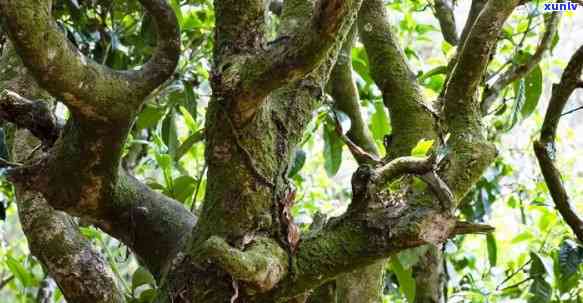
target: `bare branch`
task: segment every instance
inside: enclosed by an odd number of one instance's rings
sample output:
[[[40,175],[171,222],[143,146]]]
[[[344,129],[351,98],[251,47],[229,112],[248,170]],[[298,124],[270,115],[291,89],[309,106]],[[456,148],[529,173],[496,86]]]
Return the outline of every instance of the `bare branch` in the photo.
[[[493,103],[494,103],[500,92],[503,89],[513,82],[522,78],[529,74],[542,60],[545,53],[551,48],[552,42],[557,32],[561,14],[560,12],[553,12],[550,17],[545,20],[545,30],[538,45],[534,54],[525,62],[521,64],[514,65],[503,74],[490,86],[485,90],[481,106],[482,113],[486,114]]]
[[[438,20],[440,24],[441,30],[445,41],[452,45],[458,45],[459,41],[453,8],[453,4],[451,0],[435,0],[434,10],[434,14]]]
[[[579,240],[583,241],[583,221],[571,206],[569,197],[562,181],[561,175],[554,163],[556,156],[555,138],[558,126],[564,108],[574,90],[578,87],[582,73],[583,63],[583,46],[581,46],[571,58],[566,68],[563,73],[560,83],[553,86],[552,94],[548,109],[543,124],[540,139],[534,142],[534,148],[541,170],[550,193],[558,210],[566,222],[571,228]]]

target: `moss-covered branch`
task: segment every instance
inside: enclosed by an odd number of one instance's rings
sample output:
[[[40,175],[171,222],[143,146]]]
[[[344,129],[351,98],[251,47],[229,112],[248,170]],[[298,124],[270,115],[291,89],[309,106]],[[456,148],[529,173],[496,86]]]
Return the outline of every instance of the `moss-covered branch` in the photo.
[[[333,70],[332,70],[328,84],[328,89],[334,101],[334,107],[343,112],[350,118],[351,124],[351,128],[346,134],[349,139],[366,152],[376,157],[380,156],[378,149],[373,139],[367,124],[364,120],[361,110],[359,94],[353,76],[351,51],[356,37],[356,31],[354,28],[347,38],[339,54]],[[360,164],[363,160],[359,154],[352,153]]]
[[[178,29],[173,9],[164,0],[146,0],[140,1],[157,24],[158,46],[151,60],[138,71],[112,71],[87,59],[74,49],[57,27],[50,14],[50,1],[22,1],[5,0],[0,2],[2,18],[18,53],[23,59],[25,65],[40,85],[54,96],[63,100],[72,113],[59,138],[45,156],[33,164],[9,170],[9,178],[24,189],[40,192],[49,204],[54,208],[82,218],[121,240],[130,247],[158,278],[188,238],[196,221],[195,217],[181,204],[150,189],[121,169],[120,164],[122,151],[135,115],[145,96],[174,72],[179,53]],[[37,131],[42,140],[52,140]]]
[[[75,115],[98,122],[119,121],[126,121],[131,119],[146,95],[168,78],[173,72],[178,60],[180,47],[177,21],[172,9],[164,0],[141,0],[142,3],[155,22],[158,36],[158,45],[152,59],[137,71],[114,71],[83,56],[67,39],[51,16],[52,0],[33,1],[29,0],[6,0],[0,2],[0,13],[6,30],[24,64],[30,71],[41,87],[64,102]],[[119,99],[123,96],[123,102]]]
[[[554,163],[557,156],[556,153],[555,139],[557,130],[563,110],[574,90],[578,88],[581,81],[583,65],[583,45],[575,53],[572,57],[563,73],[560,83],[553,86],[552,95],[543,124],[540,139],[534,142],[534,148],[541,170],[550,193],[559,212],[579,240],[583,241],[583,220],[571,206],[569,196],[564,186],[560,172],[556,167]]]
[[[16,198],[18,213],[23,231],[27,238],[29,247],[33,255],[38,258],[47,272],[57,283],[66,299],[71,302],[121,303],[125,300],[106,261],[79,232],[77,224],[66,214],[53,209],[40,193],[15,184]],[[38,88],[16,57],[11,46],[6,46],[1,55],[0,62],[0,69],[13,71],[13,78],[0,80],[0,90],[6,89],[10,92],[2,95],[0,106],[0,117],[14,123],[18,126],[32,130],[33,134],[25,129],[14,130],[12,144],[12,161],[26,164],[38,158],[41,150],[36,147],[41,144],[33,135],[44,139],[45,147],[50,146],[58,135],[55,123],[55,119],[49,109],[49,104],[42,101],[30,101],[26,98],[47,98],[47,94]]]
[[[489,0],[472,0],[470,10],[460,37],[460,42],[457,46],[463,46],[476,20],[488,1]]]
[[[445,88],[443,96],[445,104],[444,112],[447,123],[454,127],[467,127],[462,125],[469,119],[474,119],[476,108],[476,103],[475,96],[485,71],[490,60],[490,56],[496,44],[503,25],[518,4],[519,0],[493,0],[488,2],[477,18],[469,34],[460,51]]]
[[[434,120],[424,101],[421,89],[416,82],[416,78],[407,64],[405,56],[398,44],[397,39],[392,32],[384,2],[379,0],[365,0],[358,17],[358,27],[359,33],[366,50],[370,63],[371,74],[375,82],[383,94],[383,100],[389,111],[393,131],[388,153],[390,159],[400,156],[408,155],[417,142],[423,138],[430,139],[435,137]]]
[[[228,244],[225,240],[219,237],[213,236],[207,240],[200,249],[199,256],[200,260],[207,260],[215,263],[221,268],[231,275],[235,279],[246,283],[255,291],[261,293],[271,290],[287,274],[288,268],[288,257],[287,252],[280,247],[278,243],[268,238],[260,238],[256,239],[244,250],[237,249]]]
[[[334,108],[347,114],[351,121],[351,127],[345,136],[340,126],[338,128],[354,158],[360,164],[370,163],[371,160],[380,159],[380,153],[361,112],[360,99],[353,75],[352,58],[352,50],[357,34],[357,28],[356,23],[344,43],[331,74],[327,88],[334,101]],[[358,302],[377,302],[381,300],[381,286],[384,276],[385,262],[382,260],[372,265],[358,269],[346,274],[339,276],[336,280],[326,284],[314,291],[308,302],[312,303],[323,302],[353,303]]]
[[[338,0],[319,0],[311,13],[312,18],[288,36],[282,36],[270,43],[264,48],[256,49],[254,53],[237,56],[223,62],[221,82],[227,90],[227,95],[238,95],[235,109],[241,121],[235,121],[238,125],[253,116],[258,107],[271,92],[288,84],[303,78],[310,72],[317,68],[327,56],[332,46],[339,41],[343,41],[361,4],[361,0],[342,1]],[[286,12],[284,6],[284,18]]]

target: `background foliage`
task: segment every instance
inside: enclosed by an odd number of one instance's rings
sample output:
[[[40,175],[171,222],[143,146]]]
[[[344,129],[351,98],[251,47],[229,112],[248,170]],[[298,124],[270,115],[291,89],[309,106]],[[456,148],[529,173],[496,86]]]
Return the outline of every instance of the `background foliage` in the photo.
[[[531,151],[531,143],[539,130],[551,85],[572,51],[574,42],[581,42],[582,12],[566,13],[552,51],[532,73],[503,91],[487,118],[491,138],[500,147],[500,156],[466,198],[458,213],[468,221],[487,222],[497,228],[495,234],[458,237],[445,243],[448,302],[583,302],[583,246],[577,242],[554,208]],[[208,79],[212,56],[214,15],[211,0],[170,0],[179,18],[184,52],[174,78],[150,96],[137,120],[127,145],[123,164],[152,187],[184,203],[195,211],[205,194],[205,166],[202,127],[210,93]],[[138,1],[90,0],[56,0],[55,12],[59,24],[69,37],[86,55],[115,69],[124,69],[139,66],[150,56],[155,42],[151,20],[142,14]],[[298,190],[294,214],[295,221],[306,229],[323,215],[335,216],[343,212],[350,195],[349,177],[356,166],[334,129],[334,116],[329,106],[323,106],[314,116],[289,172]],[[441,37],[439,26],[432,13],[431,1],[391,0],[387,4],[406,56],[430,98],[437,98],[445,79],[443,72],[455,49]],[[51,286],[39,263],[29,255],[26,241],[19,228],[12,187],[3,180],[0,187],[0,302],[35,302],[38,291]],[[533,54],[544,23],[539,2],[521,8],[506,25],[495,56],[489,68],[491,79],[510,66],[520,63]],[[100,248],[111,264],[120,284],[132,302],[149,302],[156,288],[153,278],[142,268],[123,245],[97,230],[85,226],[82,232]],[[362,105],[374,138],[380,149],[384,150],[383,139],[391,130],[391,124],[377,88],[369,73],[369,64],[363,47],[358,43],[351,53]],[[583,120],[583,114],[575,112],[564,117],[559,136],[559,164],[574,202],[583,201],[583,163],[581,159],[583,140],[577,135],[583,128],[577,121]],[[386,302],[406,302],[415,296],[415,284],[411,276],[411,269],[424,247],[402,253],[387,265],[385,292]],[[457,0],[457,23],[464,22],[469,2]],[[2,158],[7,156],[3,130],[0,134]],[[272,28],[278,24],[277,16],[269,16]],[[56,302],[63,301],[58,289],[53,296]],[[59,106],[58,111],[62,118],[68,113]],[[580,92],[575,98],[580,104],[583,99]],[[574,205],[583,213],[582,202]]]

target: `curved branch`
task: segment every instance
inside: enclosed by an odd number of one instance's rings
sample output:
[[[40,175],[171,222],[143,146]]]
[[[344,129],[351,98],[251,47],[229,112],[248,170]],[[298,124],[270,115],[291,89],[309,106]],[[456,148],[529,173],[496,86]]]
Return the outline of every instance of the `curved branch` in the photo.
[[[180,56],[181,46],[179,25],[174,11],[166,0],[139,0],[146,10],[146,12],[152,16],[155,25],[157,38],[157,45],[154,54],[146,64],[139,70],[129,72],[129,76],[132,90],[136,89],[144,96],[150,93],[169,78],[174,72]]]
[[[28,0],[2,0],[0,4],[0,14],[3,24],[24,64],[36,79],[40,86],[56,97],[62,100],[76,114],[96,121],[127,120],[151,91],[168,78],[173,72],[178,60],[180,47],[177,21],[172,9],[164,0],[144,0],[140,1],[153,17],[158,33],[158,45],[152,59],[137,71],[114,71],[83,56],[67,39],[51,16],[51,0],[34,1]],[[125,101],[120,103],[121,97]]]
[[[271,239],[265,238],[257,238],[245,251],[234,248],[223,239],[216,236],[211,236],[203,245],[200,249],[202,259],[206,259],[215,263],[229,274],[235,279],[250,284],[258,293],[263,293],[272,289],[287,274],[288,268],[288,257],[287,252]]]
[[[422,175],[427,173],[433,169],[434,165],[434,158],[404,157],[400,157],[375,170],[375,184],[380,187],[387,184],[397,178],[407,174],[413,174]]]
[[[534,148],[541,170],[550,193],[558,211],[573,231],[579,240],[583,241],[583,221],[571,206],[569,197],[562,181],[561,174],[554,164],[556,157],[555,137],[559,122],[564,108],[574,90],[578,88],[581,80],[583,65],[583,45],[576,52],[570,60],[563,74],[559,84],[553,86],[552,95],[542,128],[540,139],[534,142]]]
[[[14,167],[8,170],[8,177],[23,190],[28,190],[42,193],[48,204],[57,209],[66,211],[70,214],[82,217],[122,241],[132,249],[154,275],[159,277],[188,238],[192,229],[196,222],[196,217],[180,203],[152,190],[128,174],[119,167],[119,152],[125,139],[125,129],[104,131],[94,125],[81,125],[72,118],[46,158],[42,158],[36,164]],[[35,136],[51,145],[54,141],[54,133],[60,131],[52,129],[54,120],[46,116],[46,108],[26,98],[35,98],[30,89],[18,89],[17,85],[24,83],[35,85],[33,80],[27,76],[27,80],[15,81],[7,87],[25,95],[5,94],[0,103],[0,111],[4,117],[34,131]],[[20,119],[12,113],[4,110],[17,107],[19,115],[33,119]],[[18,61],[10,62],[8,67],[19,71],[26,71],[17,67]]]
[[[542,61],[544,54],[551,48],[552,42],[557,32],[559,23],[561,16],[561,12],[553,12],[549,18],[545,20],[545,32],[544,32],[533,56],[529,58],[527,62],[518,65],[514,65],[502,75],[490,86],[484,91],[481,106],[482,113],[485,115],[498,96],[501,90],[515,81],[524,77],[534,70],[538,64]]]
[[[117,287],[115,278],[104,259],[80,233],[76,224],[68,215],[54,210],[38,192],[26,189],[19,184],[15,184],[15,196],[18,207],[18,213],[23,231],[27,239],[30,250],[57,283],[68,301],[73,302],[81,302],[120,303],[125,301],[123,294]],[[2,93],[0,99],[0,118],[14,122],[17,126],[32,129],[33,134],[26,130],[16,130],[13,137],[12,158],[17,162],[25,162],[34,161],[36,146],[39,142],[32,135],[44,137],[44,143],[51,146],[59,132],[48,105],[38,101],[33,102],[18,95],[20,93],[32,98],[44,98],[46,94],[40,90],[18,61],[12,47],[8,46],[1,54],[1,62],[10,64],[1,64],[0,69],[15,71],[15,77],[0,85],[14,91]]]

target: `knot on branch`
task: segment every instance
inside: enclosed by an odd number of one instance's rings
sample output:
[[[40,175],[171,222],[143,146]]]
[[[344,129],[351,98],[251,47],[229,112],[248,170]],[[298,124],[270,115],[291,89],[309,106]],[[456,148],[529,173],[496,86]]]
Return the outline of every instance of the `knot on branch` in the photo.
[[[274,240],[267,238],[257,238],[246,250],[241,250],[233,247],[222,238],[217,236],[212,236],[202,245],[200,255],[202,259],[206,259],[228,273],[235,280],[243,282],[249,295],[256,293],[264,293],[274,288],[277,284],[288,273],[288,256],[285,250],[280,247]]]

